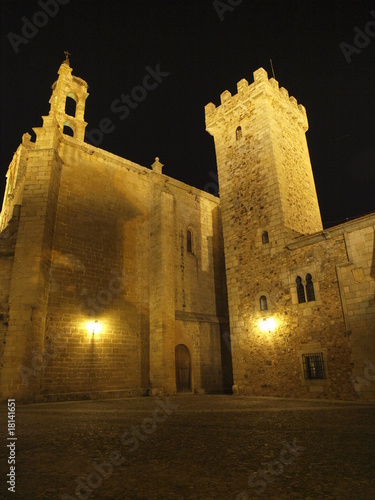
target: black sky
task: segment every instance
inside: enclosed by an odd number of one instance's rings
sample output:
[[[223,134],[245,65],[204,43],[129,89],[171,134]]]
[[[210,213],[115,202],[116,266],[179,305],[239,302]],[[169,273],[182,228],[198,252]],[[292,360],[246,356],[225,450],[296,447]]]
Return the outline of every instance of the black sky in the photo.
[[[236,83],[244,77],[251,83],[256,69],[263,66],[271,76],[270,57],[273,61],[276,78],[307,110],[310,128],[307,137],[323,221],[326,227],[375,210],[375,140],[374,127],[375,105],[375,12],[375,1],[303,1],[233,0],[231,9],[218,16],[213,0],[124,0],[120,1],[68,0],[27,43],[20,43],[16,54],[7,34],[21,35],[25,17],[32,22],[36,13],[42,10],[39,1],[1,0],[1,13],[1,194],[3,189],[6,170],[23,134],[42,124],[41,116],[48,114],[52,83],[57,79],[57,71],[64,58],[63,50],[69,50],[73,73],[87,81],[90,95],[87,101],[85,117],[90,132],[105,117],[113,122],[114,130],[104,138],[99,147],[149,167],[157,155],[165,165],[163,173],[203,189],[213,180],[216,170],[213,139],[205,130],[204,107],[209,101],[220,104],[220,94],[226,89],[236,94]],[[147,67],[157,68],[169,75],[123,120],[110,109],[113,101],[142,83]],[[356,26],[362,31],[371,20],[373,37],[361,42],[363,46],[347,63],[340,46],[343,41],[353,46]]]

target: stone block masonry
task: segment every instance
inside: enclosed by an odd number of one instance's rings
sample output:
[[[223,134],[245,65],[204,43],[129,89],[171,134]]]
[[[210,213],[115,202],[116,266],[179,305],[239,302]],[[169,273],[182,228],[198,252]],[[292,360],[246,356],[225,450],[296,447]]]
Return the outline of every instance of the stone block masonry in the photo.
[[[237,85],[238,93],[233,96],[227,91],[221,93],[221,105],[217,107],[211,103],[206,106],[206,130],[214,137],[219,179],[227,282],[235,392],[272,396],[319,397],[352,399],[357,397],[351,382],[353,366],[363,367],[365,350],[372,353],[375,343],[370,331],[373,319],[370,303],[374,296],[373,285],[370,269],[373,264],[373,229],[369,219],[364,220],[360,236],[352,224],[348,235],[345,229],[323,231],[305,134],[308,127],[305,109],[260,68],[254,74],[254,84],[242,79]],[[308,356],[318,354],[324,372],[311,373]],[[362,287],[352,281],[352,269],[356,261],[361,269],[353,270]],[[353,350],[361,342],[362,346],[357,362],[353,361]],[[302,284],[303,298],[297,294],[297,279]],[[308,286],[314,290],[313,295],[306,296]],[[365,387],[374,397],[374,387]]]
[[[123,159],[83,142],[85,128],[84,111],[88,85],[73,74],[67,60],[59,69],[59,78],[53,86],[50,113],[43,118],[43,127],[34,128],[37,136],[35,144],[26,135],[9,168],[7,189],[0,220],[0,274],[4,279],[0,295],[2,311],[2,342],[1,395],[29,401],[88,398],[121,395],[173,394],[177,391],[175,347],[183,343],[189,353],[189,392],[220,391],[230,375],[227,362],[223,373],[221,353],[221,336],[228,319],[224,287],[222,234],[218,219],[219,199],[163,175],[160,160],[155,161],[152,170]],[[68,98],[76,101],[75,116],[68,115],[66,104]],[[65,135],[67,123],[74,136]],[[191,230],[188,250],[187,232]],[[184,320],[176,325],[178,316]]]
[[[305,109],[261,69],[255,71],[253,84],[241,79],[236,96],[223,91],[220,106],[206,105],[206,129],[214,136],[221,199],[163,175],[161,161],[156,157],[151,169],[121,158],[84,142],[86,124],[84,115],[88,84],[72,74],[68,59],[61,65],[57,82],[52,86],[51,109],[37,129],[35,144],[26,133],[8,168],[7,184],[0,220],[0,311],[1,397],[30,401],[126,396],[230,391],[255,395],[342,399],[375,399],[375,291],[374,214],[323,231],[305,134],[308,127]],[[66,103],[75,100],[74,112]]]

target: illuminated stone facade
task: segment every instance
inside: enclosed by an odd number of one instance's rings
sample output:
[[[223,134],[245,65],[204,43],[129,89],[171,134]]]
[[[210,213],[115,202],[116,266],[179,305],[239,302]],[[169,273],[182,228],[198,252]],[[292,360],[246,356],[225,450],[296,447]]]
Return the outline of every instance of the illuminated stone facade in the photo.
[[[350,399],[375,399],[375,297],[374,238],[375,214],[324,231],[322,225],[305,135],[308,126],[305,109],[261,69],[255,72],[252,85],[244,80],[238,83],[238,95],[223,92],[220,106],[206,105],[206,126],[215,139],[221,199],[164,175],[158,157],[150,170],[84,142],[84,112],[88,84],[74,76],[67,60],[62,64],[52,94],[50,112],[36,132],[35,143],[26,133],[8,169],[6,190],[0,221],[0,274],[1,396],[29,400],[169,394],[179,391],[196,392],[231,391],[242,394]]]
[[[162,174],[162,165],[157,158],[150,170],[83,142],[85,122],[83,116],[88,84],[73,76],[69,63],[63,63],[59,70],[59,78],[53,89],[50,112],[36,132],[35,144],[26,133],[9,168],[1,221],[0,245],[2,354],[1,383],[2,395],[33,400],[173,393],[177,390],[176,378],[180,377],[180,390],[216,392],[231,388],[228,322],[219,200],[210,194],[186,185]],[[178,345],[185,350],[185,365],[175,368],[175,350]],[[66,96],[76,102],[75,117],[65,114]],[[73,130],[73,138],[62,132],[67,125]]]
[[[226,90],[221,96],[221,105],[217,108],[211,103],[206,106],[206,128],[214,136],[218,169],[227,281],[234,384],[234,392],[269,396],[318,397],[349,399],[361,397],[371,399],[375,398],[375,267],[374,244],[375,214],[323,231],[305,134],[308,127],[305,109],[260,68],[254,74],[254,84],[242,79],[237,85],[238,93],[233,96]]]

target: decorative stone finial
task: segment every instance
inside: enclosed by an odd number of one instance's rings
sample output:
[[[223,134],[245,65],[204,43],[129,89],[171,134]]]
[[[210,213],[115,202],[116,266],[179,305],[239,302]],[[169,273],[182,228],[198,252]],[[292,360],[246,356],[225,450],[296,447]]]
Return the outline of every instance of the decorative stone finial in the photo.
[[[151,166],[152,166],[152,170],[156,172],[157,173],[161,174],[162,172],[162,168],[164,165],[159,161],[159,157],[157,157],[156,156],[155,161]]]

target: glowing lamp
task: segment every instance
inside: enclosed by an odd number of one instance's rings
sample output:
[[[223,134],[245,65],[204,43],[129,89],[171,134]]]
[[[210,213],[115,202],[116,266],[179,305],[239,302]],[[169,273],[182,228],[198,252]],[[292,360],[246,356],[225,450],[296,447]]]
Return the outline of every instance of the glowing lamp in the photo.
[[[94,320],[96,321],[90,322],[88,323],[87,328],[89,333],[93,335],[100,333],[101,329],[101,325],[98,320]]]
[[[261,331],[264,332],[273,332],[275,329],[277,325],[277,324],[274,318],[270,317],[269,318],[265,318],[262,320],[260,320],[259,325]]]

